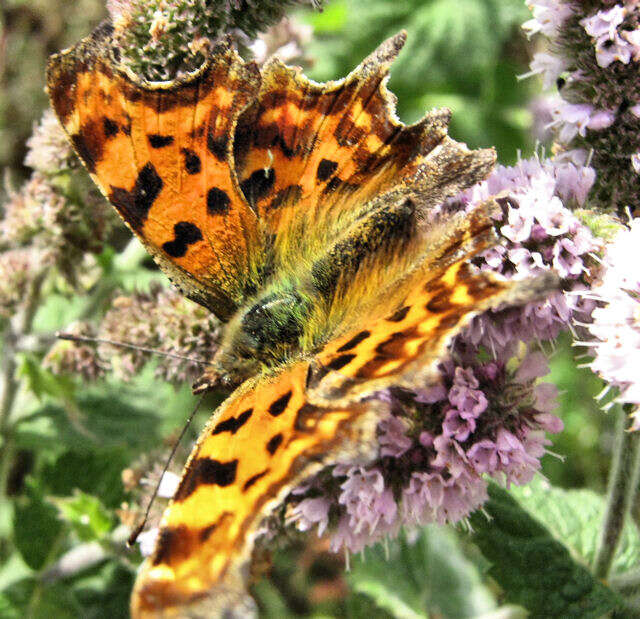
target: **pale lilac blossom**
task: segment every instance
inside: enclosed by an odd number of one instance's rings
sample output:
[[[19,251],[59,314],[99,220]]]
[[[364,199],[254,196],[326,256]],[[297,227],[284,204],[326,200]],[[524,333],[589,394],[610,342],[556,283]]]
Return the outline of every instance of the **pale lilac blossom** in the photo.
[[[635,406],[633,429],[640,429],[640,414],[637,409],[640,404],[640,374],[638,370],[640,366],[640,272],[637,268],[640,244],[640,218],[631,221],[629,228],[619,232],[612,243],[608,245],[604,260],[605,269],[600,285],[592,289],[592,294],[601,301],[601,305],[592,312],[593,321],[589,326],[589,331],[595,337],[595,342],[586,342],[593,347],[594,357],[591,368],[610,384],[618,387],[620,393],[618,397],[620,402]]]
[[[495,195],[505,194],[509,196],[501,201],[502,215],[495,225],[505,243],[482,254],[478,267],[484,270],[492,270],[508,277],[531,277],[552,269],[564,280],[564,287],[569,290],[585,285],[589,269],[590,254],[599,250],[602,245],[569,209],[583,206],[594,180],[593,169],[564,160],[542,160],[531,158],[511,167],[498,166],[486,180],[463,193],[452,201],[453,209],[461,206],[472,207]],[[593,304],[590,300],[571,294],[556,292],[543,301],[530,303],[521,308],[510,309],[476,318],[457,340],[467,348],[470,359],[482,346],[497,358],[504,360],[513,354],[519,341],[527,342],[552,339],[569,326],[574,318],[585,319]]]
[[[533,18],[523,24],[523,29],[527,32],[528,36],[538,33],[549,35],[554,34],[567,18],[572,14],[573,10],[569,3],[559,2],[556,0],[526,0],[526,5],[532,10]]]

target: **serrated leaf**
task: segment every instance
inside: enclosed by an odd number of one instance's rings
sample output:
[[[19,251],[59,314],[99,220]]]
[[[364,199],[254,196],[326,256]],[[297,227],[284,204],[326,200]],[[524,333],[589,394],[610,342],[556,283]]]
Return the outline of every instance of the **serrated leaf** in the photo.
[[[527,511],[545,525],[553,536],[567,546],[577,560],[591,566],[598,547],[600,532],[605,506],[605,499],[590,490],[566,490],[552,487],[542,479],[536,478],[527,486],[512,488],[511,493],[521,504],[526,506]],[[640,564],[640,531],[631,519],[627,519],[613,565],[613,573],[621,573]]]
[[[574,560],[565,546],[554,538],[548,530],[528,513],[525,506],[521,504],[506,491],[494,484],[489,485],[490,500],[484,505],[484,512],[477,512],[471,516],[472,538],[492,565],[489,572],[502,587],[508,601],[525,607],[533,618],[563,617],[567,618],[595,619],[619,607],[622,601],[615,593],[593,577],[585,567]]]
[[[456,534],[450,528],[434,526],[424,527],[410,543],[404,535],[390,546],[388,559],[383,548],[378,546],[366,551],[364,560],[354,559],[353,571],[348,577],[354,591],[371,597],[378,605],[396,617],[425,617],[430,613],[446,618],[457,619],[476,617],[495,609],[496,605],[491,595],[481,582],[480,576],[476,568],[465,556],[460,548]]]
[[[102,504],[98,498],[76,490],[72,498],[61,498],[53,497],[48,500],[58,509],[61,519],[69,524],[78,536],[81,541],[87,541],[100,540],[112,529],[113,521],[108,511]]]

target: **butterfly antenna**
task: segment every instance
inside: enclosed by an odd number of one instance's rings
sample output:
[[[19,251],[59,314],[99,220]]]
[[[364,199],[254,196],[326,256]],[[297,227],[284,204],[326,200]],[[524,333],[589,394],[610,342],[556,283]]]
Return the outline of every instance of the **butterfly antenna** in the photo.
[[[162,480],[170,465],[180,444],[192,422],[202,403],[204,398],[204,393],[197,402],[192,412],[188,418],[178,438],[175,442],[162,470],[146,508],[142,521],[135,528],[127,540],[127,544],[130,548],[134,545],[138,537],[146,525],[151,509],[159,491]]]
[[[105,344],[111,345],[115,347],[126,348],[167,357],[183,360],[202,365],[210,365],[207,361],[169,352],[125,342],[118,341],[102,338],[91,337],[62,332],[57,331],[54,335],[59,339],[77,342]]]

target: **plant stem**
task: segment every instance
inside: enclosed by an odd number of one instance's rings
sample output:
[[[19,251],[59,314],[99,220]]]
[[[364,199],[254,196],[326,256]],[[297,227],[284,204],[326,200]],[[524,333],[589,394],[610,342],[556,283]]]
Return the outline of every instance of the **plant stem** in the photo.
[[[15,375],[17,367],[16,356],[17,351],[16,346],[20,337],[30,331],[40,298],[41,289],[46,273],[44,272],[35,277],[26,296],[24,304],[19,313],[16,314],[3,335],[2,359],[0,361],[0,438],[2,442],[0,449],[0,501],[4,502],[6,498],[6,486],[11,464],[13,448],[13,441],[11,435],[11,417],[19,385]]]
[[[625,522],[638,481],[638,474],[640,467],[640,433],[627,431],[629,406],[617,406],[616,432],[612,466],[608,484],[608,496],[605,514],[602,525],[598,550],[595,557],[593,570],[596,577],[604,579],[608,577],[623,530]]]

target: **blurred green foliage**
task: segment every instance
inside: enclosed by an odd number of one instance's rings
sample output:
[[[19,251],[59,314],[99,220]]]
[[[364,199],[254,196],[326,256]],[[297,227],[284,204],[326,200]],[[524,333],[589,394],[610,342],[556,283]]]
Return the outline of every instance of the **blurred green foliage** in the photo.
[[[416,121],[426,110],[436,107],[449,107],[454,113],[450,133],[473,148],[496,146],[501,163],[509,164],[516,160],[518,150],[525,152],[532,150],[527,104],[536,85],[534,81],[517,82],[516,76],[527,71],[529,51],[520,27],[530,14],[521,0],[409,0],[398,2],[380,0],[364,3],[357,0],[336,0],[329,3],[323,12],[311,17],[315,35],[310,50],[315,63],[310,72],[313,78],[324,80],[344,75],[383,40],[404,29],[408,32],[407,44],[391,71],[390,89],[397,95],[400,117],[406,122]]]
[[[195,403],[187,385],[177,390],[154,379],[152,363],[128,385],[111,379],[88,386],[79,379],[60,379],[42,368],[38,351],[20,356],[19,371],[22,385],[12,425],[6,501],[0,504],[0,617],[127,617],[129,594],[139,556],[125,549],[116,509],[132,498],[123,488],[122,472],[139,461],[163,454]],[[407,46],[394,66],[390,86],[399,98],[399,113],[404,121],[416,120],[429,108],[448,105],[454,113],[451,135],[473,147],[496,145],[502,163],[514,162],[518,151],[531,152],[528,105],[536,82],[518,82],[515,76],[526,71],[530,49],[518,26],[529,16],[522,0],[369,0],[335,0],[321,13],[299,13],[315,27],[310,74],[320,80],[342,77],[385,38],[404,28],[409,33]],[[379,546],[354,559],[351,573],[344,575],[342,559],[328,554],[320,541],[294,541],[274,554],[271,572],[253,588],[264,617],[313,616],[374,617],[471,617],[498,609],[505,599],[522,599],[498,577],[487,579],[488,563],[464,532],[428,527],[409,542],[405,536],[387,550]],[[0,15],[0,165],[23,177],[25,142],[46,104],[43,88],[46,57],[89,32],[105,13],[101,0],[1,0]],[[560,415],[566,427],[551,449],[565,458],[544,457],[544,473],[553,483],[565,488],[604,489],[611,445],[612,424],[592,400],[602,385],[586,370],[577,371],[568,340],[562,340],[553,359],[553,378],[563,391]],[[35,320],[35,333],[45,337],[77,318],[100,316],[115,290],[147,289],[151,281],[164,281],[139,248],[122,255],[119,245],[107,248],[98,261],[102,277],[87,297],[59,285],[46,290]],[[593,519],[573,523],[574,531],[585,531],[592,545],[579,551],[583,559],[593,552]],[[193,440],[215,402],[210,400],[191,428]],[[60,559],[86,560],[86,567],[67,573]],[[487,528],[486,536],[499,546],[506,538]],[[551,532],[531,526],[541,536],[554,536],[553,526],[538,513]],[[517,522],[530,522],[521,507],[512,508]],[[538,487],[537,509],[551,499]],[[523,617],[521,609],[503,608],[504,616]],[[629,538],[637,545],[637,531]]]

